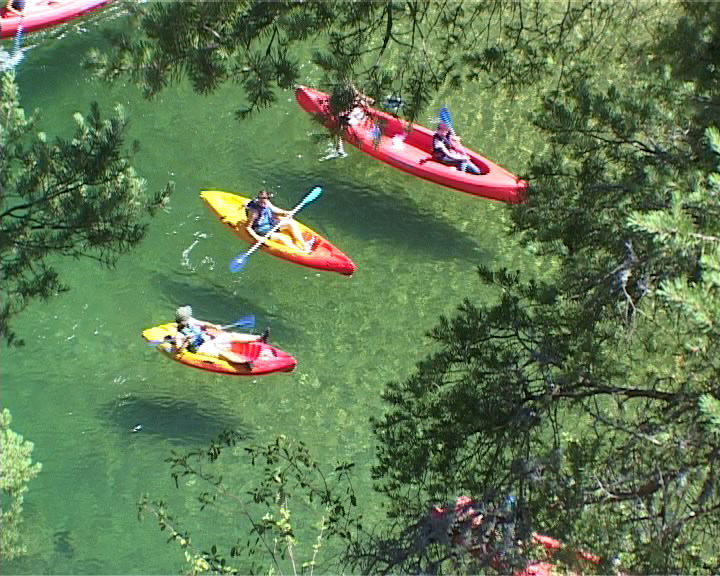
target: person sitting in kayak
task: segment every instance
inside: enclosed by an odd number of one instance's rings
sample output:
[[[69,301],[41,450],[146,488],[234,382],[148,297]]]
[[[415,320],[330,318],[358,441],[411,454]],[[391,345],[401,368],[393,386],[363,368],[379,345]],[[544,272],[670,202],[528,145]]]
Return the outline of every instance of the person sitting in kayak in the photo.
[[[370,107],[375,101],[374,99],[364,94],[355,88],[354,84],[350,84],[349,88],[354,95],[351,109],[340,115],[341,122],[347,126],[356,126],[365,122],[368,120],[368,111]]]
[[[482,174],[481,170],[471,161],[469,156],[459,148],[459,143],[456,137],[453,136],[449,127],[446,123],[440,122],[433,136],[433,150],[432,152],[434,160],[444,164],[456,166],[458,170],[478,175]]]
[[[263,241],[265,236],[282,221],[277,216],[285,216],[290,213],[273,205],[268,199],[273,195],[265,189],[258,191],[257,197],[246,204],[246,210],[248,218],[246,230],[258,242]],[[279,228],[271,233],[269,238],[282,243],[297,250],[299,248],[306,253],[310,253],[314,245],[313,241],[306,242],[296,221],[291,219],[281,224]],[[282,231],[288,231],[291,237],[286,234],[278,233]]]
[[[232,342],[251,342],[255,341],[266,342],[269,335],[269,329],[265,330],[260,336],[247,334],[230,333],[223,331],[223,327],[207,322],[198,320],[192,317],[192,307],[183,305],[176,310],[177,333],[172,341],[177,355],[185,349],[192,353],[204,354],[224,359],[234,364],[245,364],[251,371],[253,367],[252,361],[245,357],[230,350]]]
[[[338,126],[342,132],[350,128],[361,125],[369,120],[368,112],[371,105],[374,104],[375,100],[359,91],[353,83],[348,83],[337,86],[333,93],[332,100],[340,103],[340,106],[349,103],[344,109],[334,114],[338,120]],[[347,156],[343,144],[342,133],[334,134],[334,142],[330,142],[327,155],[319,160],[322,161],[333,158],[343,158]]]
[[[23,11],[26,5],[26,0],[8,0],[6,7],[6,12],[13,15],[18,16],[22,16]]]

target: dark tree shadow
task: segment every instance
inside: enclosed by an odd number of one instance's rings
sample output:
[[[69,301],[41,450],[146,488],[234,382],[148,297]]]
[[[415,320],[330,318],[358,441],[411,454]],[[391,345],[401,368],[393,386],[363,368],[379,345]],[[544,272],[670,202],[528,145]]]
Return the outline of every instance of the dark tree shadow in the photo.
[[[210,277],[188,272],[176,272],[171,274],[155,273],[150,281],[164,295],[159,305],[167,310],[167,322],[173,322],[176,307],[183,305],[191,305],[196,318],[220,324],[229,324],[247,315],[253,314],[257,320],[254,332],[260,333],[265,326],[270,326],[274,333],[280,333],[295,338],[299,336],[297,325],[275,313],[271,313],[258,302],[262,297],[258,297],[258,301],[251,299],[244,295],[236,294],[226,285],[218,284]]]
[[[161,438],[173,444],[183,446],[203,444],[207,445],[223,431],[232,429],[240,432],[242,436],[248,439],[252,437],[250,428],[238,422],[233,415],[207,403],[200,404],[184,399],[166,396],[147,396],[129,395],[102,406],[99,411],[101,418],[108,421],[117,428],[119,433],[127,435],[148,434]]]
[[[474,262],[492,257],[483,246],[477,243],[478,230],[473,229],[465,233],[449,223],[443,214],[423,209],[395,187],[380,190],[369,185],[345,178],[341,172],[340,164],[350,159],[334,161],[339,166],[335,170],[323,168],[318,176],[311,180],[304,175],[285,172],[283,182],[283,189],[308,190],[314,185],[321,185],[324,189],[322,200],[313,204],[312,215],[301,219],[324,236],[326,227],[323,223],[332,222],[333,232],[326,235],[343,250],[342,238],[338,238],[337,230],[362,240],[381,241],[396,249],[418,253],[432,259],[446,261],[452,259]],[[446,196],[448,202],[453,202],[453,196],[464,193],[439,187],[438,193]],[[413,186],[418,180],[408,175],[408,187]],[[478,197],[478,203],[491,201]]]

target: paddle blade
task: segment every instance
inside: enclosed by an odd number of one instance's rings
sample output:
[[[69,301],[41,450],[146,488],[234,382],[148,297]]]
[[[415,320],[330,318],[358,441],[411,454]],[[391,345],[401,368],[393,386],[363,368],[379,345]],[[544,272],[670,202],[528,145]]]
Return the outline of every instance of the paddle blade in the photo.
[[[316,200],[320,196],[322,192],[322,188],[319,186],[315,186],[306,196],[303,200],[301,204],[305,205]]]
[[[223,328],[239,327],[246,328],[253,328],[255,325],[255,315],[248,315],[241,318],[236,322]]]
[[[440,120],[454,130],[454,125],[451,113],[450,112],[447,107],[443,107],[440,111],[439,116]]]
[[[246,261],[246,255],[242,254],[232,260],[229,266],[231,272],[236,273],[240,271],[245,267]]]

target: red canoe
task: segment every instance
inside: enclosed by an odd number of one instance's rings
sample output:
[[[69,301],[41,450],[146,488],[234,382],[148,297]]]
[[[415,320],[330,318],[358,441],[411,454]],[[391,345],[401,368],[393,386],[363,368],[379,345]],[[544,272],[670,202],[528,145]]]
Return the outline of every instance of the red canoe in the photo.
[[[20,23],[26,33],[41,29],[61,23],[98,8],[111,0],[28,0],[22,15],[18,16],[6,11],[6,0],[1,0],[3,5],[0,11],[0,37],[4,38],[14,36]]]
[[[475,165],[481,169],[483,175],[475,175],[462,172],[451,166],[434,161],[431,154],[433,131],[413,123],[408,134],[407,123],[389,114],[373,108],[367,108],[367,116],[359,123],[346,129],[344,139],[364,152],[398,169],[442,185],[475,195],[510,203],[518,203],[523,200],[526,187],[525,182],[486,158],[470,150],[465,149]],[[334,121],[328,114],[328,94],[300,85],[296,90],[296,97],[301,107],[310,114],[321,118],[326,125],[332,125]],[[376,137],[376,126],[382,126],[382,137]]]

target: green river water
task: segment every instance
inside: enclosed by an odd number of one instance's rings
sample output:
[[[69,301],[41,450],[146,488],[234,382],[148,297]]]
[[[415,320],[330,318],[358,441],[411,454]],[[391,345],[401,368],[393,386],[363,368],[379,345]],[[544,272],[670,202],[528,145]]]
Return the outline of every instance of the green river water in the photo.
[[[138,521],[136,504],[142,493],[170,500],[177,515],[193,529],[197,507],[190,492],[175,490],[165,459],[172,450],[204,446],[224,428],[240,428],[261,444],[283,434],[302,440],[328,468],[339,458],[356,462],[355,480],[369,507],[373,505],[370,476],[374,447],[368,417],[383,410],[380,394],[387,381],[406,378],[432,345],[424,335],[442,314],[451,314],[465,296],[475,300],[490,297],[479,289],[475,268],[479,263],[528,269],[534,262],[506,237],[510,213],[504,205],[440,187],[399,172],[348,146],[348,158],[319,163],[325,147],[310,140],[314,125],[296,103],[292,90],[282,94],[278,105],[240,124],[232,115],[242,104],[240,89],[231,85],[208,97],[195,95],[185,83],[164,91],[156,101],[145,101],[137,87],[119,84],[108,86],[89,80],[79,62],[88,49],[102,43],[102,27],[123,25],[122,12],[113,7],[58,30],[27,36],[25,57],[17,70],[22,104],[28,110],[42,108],[42,128],[50,135],[69,135],[74,111],[86,112],[94,99],[105,113],[120,102],[131,118],[128,136],[142,143],[134,163],[153,191],[172,178],[178,186],[168,209],[153,220],[146,241],[109,271],[90,261],[62,261],[61,271],[72,290],[45,303],[33,303],[14,324],[27,346],[1,349],[2,405],[12,410],[13,428],[35,444],[34,459],[43,463],[42,473],[29,484],[23,528],[29,555],[0,567],[3,574],[175,574],[184,567],[181,553],[150,520]],[[301,213],[299,219],[327,237],[356,262],[359,271],[351,278],[310,270],[257,252],[240,275],[229,273],[228,262],[248,247],[227,231],[201,202],[198,192],[209,187],[248,195],[264,185],[274,190],[276,205],[291,207],[316,183],[324,188],[324,195]],[[144,328],[172,319],[176,306],[191,303],[198,318],[225,323],[255,313],[259,329],[271,325],[273,343],[300,359],[296,372],[251,379],[217,375],[173,363],[146,345],[139,335]],[[531,153],[521,137],[528,124],[521,102],[466,93],[447,102],[438,94],[437,107],[448,104],[464,142],[516,173]],[[222,528],[208,521],[193,534],[198,543],[211,542]],[[316,86],[319,78],[308,63],[303,83]]]

